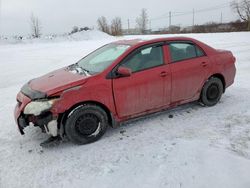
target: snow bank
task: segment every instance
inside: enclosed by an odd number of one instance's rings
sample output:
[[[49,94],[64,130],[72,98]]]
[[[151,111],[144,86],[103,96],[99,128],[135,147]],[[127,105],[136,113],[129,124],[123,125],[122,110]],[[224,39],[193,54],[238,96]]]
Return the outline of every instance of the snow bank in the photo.
[[[78,32],[68,36],[68,39],[77,40],[75,41],[88,40],[93,40],[108,39],[112,39],[113,37],[105,33],[98,30],[87,30],[89,31],[84,31]]]
[[[48,35],[42,36],[39,38],[23,37],[22,38],[18,37],[4,37],[0,38],[0,44],[7,44],[30,43],[39,43],[58,42],[70,41],[97,40],[104,40],[111,39],[115,38],[105,33],[98,30],[89,30],[87,31],[83,31],[68,35],[69,34],[59,35]]]

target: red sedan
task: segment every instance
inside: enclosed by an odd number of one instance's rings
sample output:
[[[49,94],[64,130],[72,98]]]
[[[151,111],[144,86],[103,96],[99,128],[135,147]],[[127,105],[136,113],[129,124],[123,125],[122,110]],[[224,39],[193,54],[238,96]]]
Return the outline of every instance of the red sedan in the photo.
[[[217,50],[201,42],[191,38],[179,37],[173,38],[163,38],[146,41],[134,40],[120,41],[105,45],[83,58],[75,64],[68,66],[32,80],[23,86],[17,97],[18,102],[15,109],[15,118],[22,135],[24,133],[23,129],[29,125],[38,126],[45,132],[52,136],[50,140],[61,138],[66,135],[73,142],[79,144],[89,143],[97,140],[104,134],[108,126],[117,127],[121,122],[165,109],[194,101],[198,101],[206,106],[212,106],[217,104],[227,87],[233,84],[236,72],[235,63],[235,58],[230,51],[221,50]]]

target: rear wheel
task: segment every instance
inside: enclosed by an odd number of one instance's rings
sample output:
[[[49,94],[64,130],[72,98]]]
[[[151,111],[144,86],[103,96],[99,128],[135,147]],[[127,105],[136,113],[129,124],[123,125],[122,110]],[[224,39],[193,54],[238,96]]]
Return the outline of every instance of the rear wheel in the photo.
[[[200,99],[201,103],[207,106],[212,106],[216,105],[219,101],[223,93],[223,84],[221,80],[219,78],[215,77],[211,77],[204,85],[202,90]]]
[[[72,111],[69,116],[66,122],[65,128],[65,132],[69,139],[73,142],[77,144],[84,144],[93,142],[99,139],[105,132],[107,128],[108,122],[108,120],[106,112],[101,108],[99,106],[87,104],[79,107]]]

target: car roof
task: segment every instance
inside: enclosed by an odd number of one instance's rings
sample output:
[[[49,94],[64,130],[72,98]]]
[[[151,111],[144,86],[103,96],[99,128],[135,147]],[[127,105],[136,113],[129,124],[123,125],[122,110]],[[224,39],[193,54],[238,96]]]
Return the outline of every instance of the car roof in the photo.
[[[130,40],[119,40],[112,43],[119,44],[128,45],[133,46],[140,43],[145,41],[146,40],[138,39],[134,39]]]
[[[203,49],[206,53],[207,54],[212,54],[218,52],[214,48],[198,40],[189,37],[185,37],[180,36],[176,37],[172,37],[158,38],[148,40],[142,39],[124,40],[122,40],[114,42],[112,42],[118,44],[129,45],[131,50],[145,45],[149,45],[153,43],[167,42],[170,41],[187,41],[195,43],[197,45]]]
[[[122,40],[116,41],[113,43],[120,44],[121,44],[133,46],[141,44],[142,45],[153,43],[168,41],[191,41],[195,42],[196,40],[192,38],[186,37],[166,37],[164,38],[159,38],[147,40],[148,39],[140,39],[126,40]]]

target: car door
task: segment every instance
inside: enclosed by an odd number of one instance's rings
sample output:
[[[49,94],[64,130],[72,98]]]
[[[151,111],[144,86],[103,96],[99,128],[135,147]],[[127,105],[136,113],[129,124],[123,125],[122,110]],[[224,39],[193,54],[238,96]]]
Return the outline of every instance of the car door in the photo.
[[[126,58],[124,60],[119,66],[125,67],[131,69],[132,75],[128,77],[118,78],[113,79],[113,90],[115,103],[118,116],[122,118],[130,116],[131,117],[135,116],[139,114],[143,114],[148,111],[156,109],[170,103],[170,89],[171,85],[170,76],[170,71],[167,64],[165,64],[164,53],[162,45],[155,44],[145,47],[141,48],[135,51]]]
[[[209,63],[209,59],[201,48],[190,42],[181,42],[175,41],[177,42],[172,42],[168,44],[171,61],[170,66],[172,77],[172,86],[171,103],[192,99],[200,93],[200,90],[208,75],[209,71],[210,64]]]

